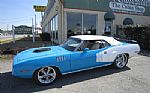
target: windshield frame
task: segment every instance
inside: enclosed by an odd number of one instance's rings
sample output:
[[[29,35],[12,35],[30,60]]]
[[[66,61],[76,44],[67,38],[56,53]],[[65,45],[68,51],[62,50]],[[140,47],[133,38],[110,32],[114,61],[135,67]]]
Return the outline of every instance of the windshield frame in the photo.
[[[77,51],[77,50],[81,45],[83,42],[84,41],[78,38],[75,38],[71,37],[67,39],[67,41],[66,41],[62,44],[60,46],[65,49],[69,51]],[[80,42],[73,50],[66,47],[70,47],[72,46],[67,46],[67,44],[68,40],[69,40],[72,39],[80,40]]]

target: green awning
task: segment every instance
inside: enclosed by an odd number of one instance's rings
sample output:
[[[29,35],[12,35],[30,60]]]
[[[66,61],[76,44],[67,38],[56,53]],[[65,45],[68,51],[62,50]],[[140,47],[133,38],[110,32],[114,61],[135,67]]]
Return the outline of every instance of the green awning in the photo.
[[[106,20],[110,20],[110,21],[115,19],[115,16],[113,12],[107,12],[104,16],[105,21]]]
[[[125,18],[123,22],[123,25],[133,25],[134,23],[132,19],[130,18]]]
[[[93,11],[97,11],[108,12],[113,10],[111,9],[109,4],[111,3],[109,2],[115,2],[113,1],[119,2],[120,0],[61,0],[63,4],[64,8],[74,9],[89,10]],[[145,16],[150,16],[150,6],[143,6],[142,4],[142,7],[145,7],[145,12],[142,14]],[[131,2],[136,0],[127,0],[125,1],[130,1]],[[139,0],[142,1],[144,0]],[[118,12],[120,11],[115,11]],[[121,0],[122,1],[124,0]]]

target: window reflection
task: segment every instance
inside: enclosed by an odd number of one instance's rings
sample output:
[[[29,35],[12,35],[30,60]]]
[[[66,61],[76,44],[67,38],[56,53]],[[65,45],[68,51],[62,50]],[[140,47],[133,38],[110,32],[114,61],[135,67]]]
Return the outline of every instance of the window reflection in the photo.
[[[84,33],[85,34],[97,35],[96,34],[96,15],[88,14],[83,14],[83,23],[84,27],[83,25],[84,29],[83,27]]]
[[[82,26],[81,28],[82,24],[82,14],[80,13],[67,13],[67,29],[68,33],[67,31],[68,35],[67,33],[68,37],[69,37],[73,35],[81,34],[82,30]]]
[[[57,37],[58,33],[58,15],[54,16],[50,21],[50,27],[51,25],[50,29],[51,33],[51,38],[54,39],[58,39],[58,35]]]
[[[96,15],[92,14],[86,14],[78,13],[68,12],[67,15],[67,37],[69,37],[75,35],[88,34],[92,35],[96,35]]]

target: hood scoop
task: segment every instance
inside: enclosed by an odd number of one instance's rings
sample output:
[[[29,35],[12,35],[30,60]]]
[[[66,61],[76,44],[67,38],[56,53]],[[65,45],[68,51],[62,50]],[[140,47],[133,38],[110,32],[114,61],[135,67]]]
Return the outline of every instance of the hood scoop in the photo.
[[[39,48],[41,49],[37,49],[32,52],[34,53],[38,53],[42,52],[49,51],[52,49],[50,48]]]

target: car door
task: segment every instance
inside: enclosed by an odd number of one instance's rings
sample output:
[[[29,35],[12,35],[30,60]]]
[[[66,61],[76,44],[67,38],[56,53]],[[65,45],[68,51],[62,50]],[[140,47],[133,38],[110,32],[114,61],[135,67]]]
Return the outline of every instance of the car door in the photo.
[[[71,69],[73,70],[71,71],[84,69],[92,67],[101,66],[113,63],[111,62],[109,62],[109,56],[111,56],[109,52],[108,51],[109,48],[111,47],[110,44],[107,44],[109,43],[103,40],[98,40],[94,41],[95,45],[94,43],[91,48],[89,49],[91,50],[79,51],[73,52],[71,55]],[[98,45],[100,46],[97,46]]]
[[[71,63],[71,67],[72,71],[84,69],[92,67],[96,65],[95,63],[96,61],[96,54],[100,52],[99,50],[90,50],[86,51],[77,51],[71,54],[71,61],[70,59]]]
[[[96,54],[96,66],[108,65],[112,63],[110,60],[111,55],[110,51],[111,52],[110,50],[112,46],[107,42],[103,40],[99,41],[101,42],[100,45],[101,45],[100,50],[101,51]]]

